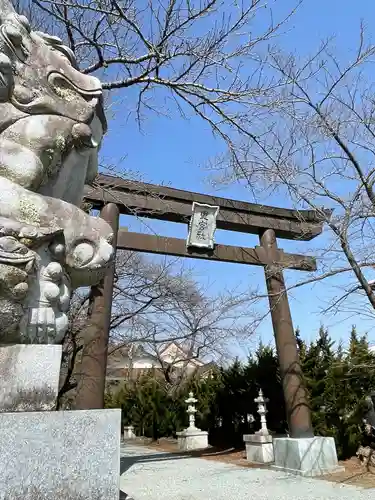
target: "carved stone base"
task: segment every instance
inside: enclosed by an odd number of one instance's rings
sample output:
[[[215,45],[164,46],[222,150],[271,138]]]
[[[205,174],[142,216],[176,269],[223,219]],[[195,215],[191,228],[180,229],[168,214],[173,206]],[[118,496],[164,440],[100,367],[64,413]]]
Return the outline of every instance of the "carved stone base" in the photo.
[[[2,345],[0,349],[0,412],[12,412],[21,411],[25,412],[50,410],[54,408],[58,392],[60,368],[61,367],[62,345]]]
[[[120,464],[120,434],[121,410],[85,410],[79,411],[0,414],[0,500],[16,499],[73,500],[99,499],[108,500],[119,500]]]

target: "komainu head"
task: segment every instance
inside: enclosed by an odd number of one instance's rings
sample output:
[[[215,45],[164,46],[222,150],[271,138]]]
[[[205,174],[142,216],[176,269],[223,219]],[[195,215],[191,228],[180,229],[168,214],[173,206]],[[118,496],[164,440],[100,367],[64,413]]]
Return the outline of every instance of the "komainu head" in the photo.
[[[5,0],[0,0],[0,125],[1,131],[18,119],[26,115],[45,114],[59,115],[81,123],[90,123],[95,113],[101,118],[104,130],[106,128],[105,119],[102,110],[102,89],[100,81],[96,78],[82,73],[78,70],[73,52],[63,44],[59,38],[42,33],[32,31],[28,19],[16,13],[10,3]]]

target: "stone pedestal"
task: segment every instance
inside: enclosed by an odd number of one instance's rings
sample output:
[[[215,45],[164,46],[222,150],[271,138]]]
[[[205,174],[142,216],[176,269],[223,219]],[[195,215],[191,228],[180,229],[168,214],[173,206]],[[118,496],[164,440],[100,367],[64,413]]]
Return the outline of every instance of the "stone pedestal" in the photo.
[[[61,363],[62,345],[29,345],[0,345],[0,412],[31,411],[44,411],[54,409],[58,392],[59,378]]]
[[[188,451],[204,449],[208,448],[208,431],[203,431],[197,428],[190,427],[180,432],[177,432],[178,443],[178,447],[180,451]]]
[[[264,435],[260,434],[253,434],[249,435],[244,435],[243,437],[246,447],[246,453],[248,462],[263,464],[272,463],[274,460],[273,444],[272,440],[273,440],[272,436],[269,434]]]
[[[123,435],[123,439],[125,440],[129,440],[137,438],[134,432],[134,426],[124,426]]]
[[[54,412],[0,413],[0,500],[16,499],[71,500],[101,499],[112,500],[119,500],[120,448],[120,432],[121,410],[93,410]]]
[[[324,437],[302,438],[298,439],[285,437],[287,438],[276,438],[273,440],[274,456],[274,464],[272,468],[299,475],[312,477],[340,471],[343,467],[339,467],[334,439],[331,437]]]
[[[0,500],[20,499],[63,500],[77,500],[92,499],[119,500],[120,451],[121,431],[121,410],[94,410],[58,412],[49,410],[55,407],[58,390],[62,348],[57,345],[16,345],[0,347]]]

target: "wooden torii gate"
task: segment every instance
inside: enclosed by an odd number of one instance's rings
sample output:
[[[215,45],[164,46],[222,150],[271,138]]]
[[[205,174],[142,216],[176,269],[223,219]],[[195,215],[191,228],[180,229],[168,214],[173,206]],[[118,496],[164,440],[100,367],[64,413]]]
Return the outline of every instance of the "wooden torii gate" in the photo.
[[[311,240],[322,232],[323,220],[331,215],[331,211],[320,212],[308,210],[298,211],[243,202],[180,190],[168,187],[125,180],[111,176],[99,175],[97,187],[86,189],[85,200],[101,212],[101,216],[112,226],[115,236],[114,244],[119,249],[260,266],[264,266],[275,340],[281,372],[290,436],[296,438],[313,436],[309,404],[303,381],[297,346],[283,275],[283,269],[310,271],[317,269],[314,257],[286,253],[277,247],[277,238],[296,240]],[[119,215],[123,214],[188,224],[191,219],[193,202],[220,206],[216,224],[219,229],[259,235],[260,245],[253,248],[238,247],[216,244],[213,250],[187,249],[185,239],[174,238],[129,232],[123,228],[119,228]],[[100,286],[92,288],[92,300],[80,370],[81,375],[78,384],[76,409],[103,408],[107,358],[107,350],[112,300],[114,267]]]

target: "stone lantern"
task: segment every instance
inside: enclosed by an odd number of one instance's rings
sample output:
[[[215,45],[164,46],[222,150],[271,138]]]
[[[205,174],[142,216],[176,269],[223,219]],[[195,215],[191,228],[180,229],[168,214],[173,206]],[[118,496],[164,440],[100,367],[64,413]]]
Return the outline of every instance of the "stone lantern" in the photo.
[[[189,451],[193,450],[204,449],[208,447],[208,432],[201,430],[195,426],[195,415],[197,411],[195,406],[198,401],[194,396],[194,395],[191,391],[188,398],[184,401],[188,405],[187,412],[189,416],[189,427],[182,431],[177,433],[178,442],[178,446],[181,451]]]
[[[274,461],[273,445],[272,438],[267,427],[266,417],[267,411],[266,406],[269,400],[264,397],[262,389],[260,389],[258,397],[253,400],[259,406],[257,411],[260,416],[261,428],[253,434],[249,434],[243,436],[246,447],[247,460],[254,463],[270,463]]]

